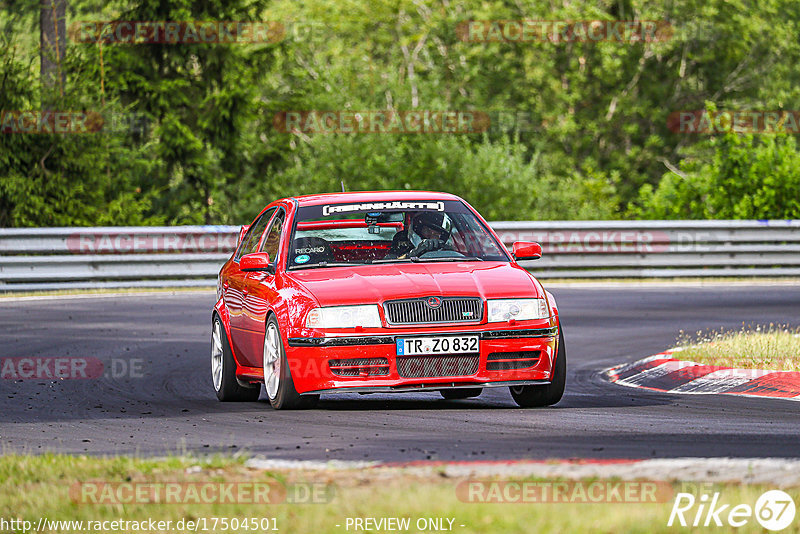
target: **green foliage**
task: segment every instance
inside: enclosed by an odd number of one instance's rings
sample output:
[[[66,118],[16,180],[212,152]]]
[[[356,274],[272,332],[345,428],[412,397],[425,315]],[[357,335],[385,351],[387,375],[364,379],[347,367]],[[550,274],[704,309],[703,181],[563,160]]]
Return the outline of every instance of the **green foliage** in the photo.
[[[342,180],[348,190],[405,190],[416,189],[457,192],[490,220],[597,218],[614,217],[615,203],[613,184],[607,177],[594,173],[583,176],[576,174],[564,177],[555,176],[543,170],[538,155],[529,156],[523,145],[506,137],[493,142],[486,139],[474,142],[462,136],[441,134],[430,139],[420,135],[350,135],[318,135],[308,143],[300,143],[292,153],[292,164],[277,173],[273,179],[264,181],[262,186],[266,198],[292,194],[340,191]],[[264,199],[257,199],[243,211],[252,211],[263,205]]]
[[[794,137],[783,135],[765,135],[758,137],[729,133],[722,137],[708,141],[709,148],[714,152],[710,163],[702,159],[686,159],[681,164],[681,170],[665,174],[655,189],[648,185],[642,188],[635,213],[643,218],[664,219],[800,219],[800,175],[797,171],[800,166],[800,150]]]
[[[68,78],[63,95],[52,95],[39,85],[38,1],[8,0],[0,9],[0,110],[38,110],[45,100],[60,109],[143,114],[149,121],[147,131],[80,135],[0,134],[0,226],[51,225],[244,223],[276,196],[339,190],[342,179],[349,189],[443,189],[463,196],[489,219],[568,219],[632,217],[797,217],[796,151],[794,138],[689,136],[668,130],[667,119],[673,111],[704,109],[708,102],[720,109],[800,109],[800,43],[796,38],[800,12],[793,1],[696,0],[544,3],[532,0],[444,2],[440,0],[175,0],[69,0],[67,25],[84,20],[209,20],[278,21],[286,27],[285,39],[275,44],[146,44],[142,45],[69,43],[63,65]],[[512,111],[524,120],[504,128],[496,124],[484,135],[297,135],[278,132],[273,125],[274,113],[295,110],[431,110]],[[466,20],[667,20],[674,34],[667,40],[649,43],[587,42],[463,42],[455,29]]]
[[[149,165],[146,150],[134,143],[131,135],[123,131],[104,135],[87,133],[74,135],[31,133],[27,134],[13,133],[0,134],[0,226],[80,226],[104,224],[157,224],[164,221],[163,217],[151,212],[151,193],[142,193],[138,179]],[[30,64],[32,59],[19,57],[20,49],[11,44],[0,65],[0,110],[41,110],[38,79]],[[123,111],[116,103],[105,106],[88,96],[96,92],[78,78],[63,97],[54,102],[49,109],[62,110],[103,109],[107,113]],[[66,58],[66,67],[74,73],[81,68],[81,58],[70,56]]]

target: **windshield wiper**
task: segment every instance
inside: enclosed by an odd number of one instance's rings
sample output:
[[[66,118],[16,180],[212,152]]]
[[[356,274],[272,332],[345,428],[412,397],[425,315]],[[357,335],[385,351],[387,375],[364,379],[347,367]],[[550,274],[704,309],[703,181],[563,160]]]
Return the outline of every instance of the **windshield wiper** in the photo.
[[[415,256],[404,258],[386,259],[372,260],[372,264],[399,262],[410,262],[417,263],[432,262],[465,261],[486,261],[481,258],[473,256],[455,257],[439,257],[427,258]]]
[[[336,267],[347,266],[364,265],[364,262],[331,262],[321,261],[321,262],[310,264],[297,265],[289,267],[292,270],[296,270],[312,268],[321,267]]]
[[[418,258],[392,258],[390,259],[377,259],[370,262],[372,264],[390,263],[397,262],[407,262],[418,261]]]
[[[436,262],[459,261],[486,261],[481,258],[473,256],[465,256],[463,257],[443,257],[421,258],[416,258],[415,262],[416,261],[423,262]]]

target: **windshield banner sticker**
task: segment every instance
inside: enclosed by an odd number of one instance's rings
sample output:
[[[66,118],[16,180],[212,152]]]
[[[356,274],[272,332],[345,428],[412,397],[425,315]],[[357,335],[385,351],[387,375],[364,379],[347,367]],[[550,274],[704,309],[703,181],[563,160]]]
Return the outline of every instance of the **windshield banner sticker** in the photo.
[[[444,202],[408,202],[394,201],[390,202],[365,203],[341,205],[327,205],[323,206],[323,215],[326,216],[335,213],[344,213],[361,211],[382,210],[421,210],[444,211]]]

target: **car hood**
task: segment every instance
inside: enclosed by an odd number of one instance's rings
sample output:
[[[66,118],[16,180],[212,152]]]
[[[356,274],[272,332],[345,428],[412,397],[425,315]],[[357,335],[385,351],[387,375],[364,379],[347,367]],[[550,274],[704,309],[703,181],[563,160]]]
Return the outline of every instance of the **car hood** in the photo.
[[[332,267],[293,271],[286,274],[306,288],[322,306],[373,303],[396,299],[432,296],[475,296],[483,298],[542,297],[543,293],[530,274],[517,265],[505,262],[469,262],[423,263],[364,265],[349,267]]]

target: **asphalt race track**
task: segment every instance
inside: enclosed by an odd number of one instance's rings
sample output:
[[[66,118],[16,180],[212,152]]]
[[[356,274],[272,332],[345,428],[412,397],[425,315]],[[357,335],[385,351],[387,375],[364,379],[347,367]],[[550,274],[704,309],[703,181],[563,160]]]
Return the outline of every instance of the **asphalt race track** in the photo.
[[[486,391],[476,399],[445,402],[438,393],[323,396],[318,410],[276,413],[265,400],[248,404],[218,403],[210,384],[209,341],[213,292],[0,301],[0,359],[26,357],[92,357],[116,365],[111,376],[80,380],[0,380],[0,442],[3,453],[56,451],[72,453],[160,455],[172,453],[244,452],[274,458],[400,461],[423,460],[477,460],[560,457],[627,458],[703,456],[762,457],[800,457],[800,402],[781,400],[651,393],[606,383],[598,374],[606,367],[656,353],[672,345],[681,330],[740,326],[743,322],[800,324],[800,285],[762,286],[735,285],[694,288],[671,287],[608,289],[553,286],[565,328],[569,373],[565,397],[555,408],[522,410],[515,406],[506,387]]]

